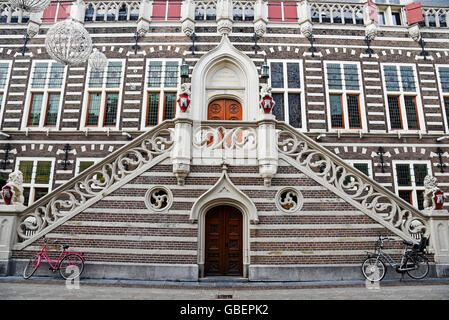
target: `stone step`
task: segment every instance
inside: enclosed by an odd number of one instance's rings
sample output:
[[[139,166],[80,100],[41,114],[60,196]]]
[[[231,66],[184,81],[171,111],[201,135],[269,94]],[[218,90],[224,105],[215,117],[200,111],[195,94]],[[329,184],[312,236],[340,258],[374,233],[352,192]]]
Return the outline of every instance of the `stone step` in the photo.
[[[207,276],[209,277],[199,278],[200,283],[201,282],[248,282],[248,278],[246,278],[235,276]]]

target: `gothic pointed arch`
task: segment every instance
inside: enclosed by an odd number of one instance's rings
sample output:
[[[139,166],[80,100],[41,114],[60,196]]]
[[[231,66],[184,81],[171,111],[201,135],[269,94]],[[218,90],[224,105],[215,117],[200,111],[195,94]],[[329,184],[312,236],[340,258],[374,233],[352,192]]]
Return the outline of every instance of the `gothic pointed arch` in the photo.
[[[207,120],[207,104],[217,97],[223,97],[226,93],[240,101],[243,107],[243,121],[255,120],[258,114],[259,88],[259,80],[257,68],[251,59],[232,45],[227,36],[223,36],[221,41],[218,46],[201,57],[195,66],[192,75],[192,104],[191,106],[194,120]]]

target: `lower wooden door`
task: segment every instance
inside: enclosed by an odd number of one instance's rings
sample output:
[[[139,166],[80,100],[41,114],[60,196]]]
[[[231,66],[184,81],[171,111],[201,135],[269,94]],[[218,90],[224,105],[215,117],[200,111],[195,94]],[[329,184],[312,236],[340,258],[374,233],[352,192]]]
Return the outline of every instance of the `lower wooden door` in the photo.
[[[241,211],[231,206],[219,206],[213,208],[206,214],[205,231],[205,275],[216,275],[239,276],[243,276],[243,251],[242,236],[243,228]]]

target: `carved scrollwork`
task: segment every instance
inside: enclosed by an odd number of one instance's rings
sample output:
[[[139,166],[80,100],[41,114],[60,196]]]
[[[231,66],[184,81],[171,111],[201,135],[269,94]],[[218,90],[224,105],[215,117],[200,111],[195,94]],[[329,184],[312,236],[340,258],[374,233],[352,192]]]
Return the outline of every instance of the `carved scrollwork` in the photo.
[[[168,129],[163,127],[154,131],[150,131],[140,139],[107,161],[94,166],[84,171],[77,180],[70,184],[63,190],[42,198],[37,207],[32,206],[20,216],[17,231],[18,235],[20,239],[29,239],[33,234],[38,233],[47,227],[86,203],[89,200],[99,195],[104,194],[107,189],[127,176],[151,161],[157,156],[165,152],[170,151],[173,145],[173,129]]]
[[[276,200],[276,205],[278,209],[284,212],[288,213],[292,213],[297,211],[301,209],[303,205],[303,195],[298,189],[290,187],[282,189],[278,191],[275,198]]]
[[[296,132],[291,131],[285,126],[278,134],[278,152],[295,160],[298,165],[302,167],[325,185],[330,185],[338,190],[347,199],[357,202],[365,211],[371,215],[380,217],[390,225],[411,237],[416,239],[421,235],[428,235],[428,223],[425,217],[417,210],[409,206],[388,191],[358,172],[350,166],[338,160],[333,154],[328,151],[315,146],[307,138]]]
[[[256,148],[257,144],[257,133],[255,128],[248,127],[244,128],[243,127],[229,128],[204,126],[206,127],[199,127],[194,133],[193,143],[195,147],[206,149],[225,149],[229,150],[236,149],[252,150]]]
[[[173,197],[170,190],[162,186],[157,186],[147,190],[144,201],[148,209],[152,211],[164,211],[169,209],[173,201]]]

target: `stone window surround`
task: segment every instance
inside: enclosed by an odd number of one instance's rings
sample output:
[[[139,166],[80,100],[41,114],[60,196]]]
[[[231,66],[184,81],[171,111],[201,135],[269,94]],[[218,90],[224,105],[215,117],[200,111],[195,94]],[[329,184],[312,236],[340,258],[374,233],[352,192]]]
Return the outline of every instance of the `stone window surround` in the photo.
[[[449,68],[449,64],[437,64],[436,66],[435,64],[436,72],[436,76],[439,90],[440,94],[440,98],[442,109],[443,121],[445,129],[445,130],[448,134],[449,130],[449,126],[448,117],[449,116],[446,112],[444,98],[449,99],[449,92],[443,92],[442,83],[441,85],[440,68],[442,68],[440,67]]]
[[[427,164],[427,174],[432,176],[432,166],[430,160],[392,160],[393,182],[394,192],[399,198],[399,191],[404,190],[406,191],[411,190],[412,192],[412,202],[414,207],[418,208],[417,191],[424,191],[425,189],[424,185],[417,187],[415,183],[415,175],[413,165],[416,164]],[[411,186],[398,186],[398,182],[396,168],[396,164],[408,164],[410,168]]]
[[[126,73],[125,72],[126,63],[126,59],[108,59],[108,67],[107,65],[104,71],[106,73],[110,62],[122,62],[122,66],[121,73],[120,83],[118,87],[110,88],[106,88],[106,82],[107,81],[103,80],[102,87],[96,88],[89,88],[89,82],[91,70],[89,65],[86,72],[86,77],[85,81],[83,98],[82,103],[82,109],[80,123],[80,130],[99,131],[119,130],[119,128],[121,121],[121,116],[123,97],[124,93],[123,91]],[[117,120],[115,126],[106,126],[104,128],[101,124],[104,117],[105,104],[106,94],[110,92],[118,92],[117,115],[116,114]],[[93,126],[86,126],[88,104],[89,102],[89,92],[101,92],[101,100],[99,114],[99,123],[97,127]]]
[[[0,60],[0,63],[7,63],[9,64],[7,73],[6,74],[6,79],[4,87],[0,87],[0,92],[3,96],[3,97],[0,103],[0,123],[2,123],[6,105],[9,82],[10,81],[12,66],[12,60]]]
[[[35,192],[35,188],[48,188],[48,193],[52,192],[52,187],[54,182],[55,168],[55,157],[17,157],[15,160],[15,171],[19,170],[20,162],[23,161],[33,161],[33,169],[30,183],[23,183],[23,188],[30,188],[29,199],[33,199]],[[49,184],[36,184],[35,179],[37,164],[40,161],[52,162],[51,163],[49,179]],[[29,201],[28,206],[32,205],[33,201]]]
[[[414,133],[425,132],[426,128],[425,123],[423,107],[418,79],[416,64],[404,63],[381,63],[379,66],[381,74],[384,96],[385,111],[388,131],[393,132],[401,132]],[[402,121],[403,125],[404,129],[392,129],[389,111],[388,100],[388,96],[399,96],[400,102],[400,108],[402,117]],[[408,127],[406,116],[405,107],[404,96],[411,96],[415,97],[416,108],[417,112],[419,126],[419,130],[409,130]],[[399,91],[388,91],[386,83],[385,78],[384,66],[392,66],[390,65],[396,66],[398,71]],[[412,67],[413,71],[414,78],[416,91],[412,92],[404,91],[402,85],[402,79],[400,69],[401,66],[407,66]],[[406,126],[403,124],[407,124]]]
[[[359,131],[363,132],[367,132],[368,127],[366,114],[365,103],[364,85],[362,80],[361,61],[347,61],[325,60],[323,62],[324,67],[323,74],[325,90],[326,108],[328,125],[328,132],[355,132]],[[331,121],[330,98],[330,94],[341,94],[343,98],[343,102],[342,106],[344,114],[344,120],[345,128],[332,128]],[[358,128],[350,129],[348,123],[349,123],[348,112],[346,97],[349,94],[359,95],[359,109],[361,125],[362,129]],[[327,64],[341,64],[342,84],[342,89],[329,89],[329,83],[327,75]],[[344,64],[350,64],[357,65],[358,82],[359,88],[358,90],[349,90],[345,88]]]
[[[65,93],[65,89],[67,81],[67,73],[68,67],[64,65],[64,73],[62,77],[62,85],[58,88],[49,88],[48,86],[49,76],[52,64],[57,62],[50,59],[46,60],[32,60],[29,76],[29,81],[23,110],[23,114],[21,126],[23,130],[38,131],[49,130],[51,131],[59,129],[61,123],[63,104]],[[56,124],[55,126],[44,126],[45,113],[47,109],[47,105],[49,93],[58,93],[60,94]],[[28,126],[28,119],[31,108],[32,97],[33,93],[43,93],[40,122],[39,126]],[[48,63],[47,72],[44,88],[32,88],[32,79],[35,67],[37,63]]]
[[[182,62],[182,58],[148,58],[145,62],[144,91],[143,93],[142,108],[140,124],[142,130],[146,130],[151,126],[146,126],[147,111],[148,105],[148,98],[149,92],[155,92],[159,93],[158,120],[158,124],[163,121],[164,113],[164,97],[165,93],[176,93],[180,92],[180,85],[181,83],[179,73],[179,69]],[[160,87],[148,87],[148,76],[149,66],[150,62],[162,62],[161,83]],[[167,62],[178,62],[178,69],[177,86],[165,88],[165,70]],[[175,115],[178,107],[176,102]]]
[[[267,62],[270,67],[270,73],[269,82],[271,87],[271,63],[283,63],[284,88],[272,88],[272,93],[284,93],[284,121],[289,124],[289,115],[288,94],[291,93],[300,94],[301,128],[295,128],[301,131],[307,131],[307,125],[306,108],[304,82],[304,75],[303,60],[301,59],[296,60],[288,59],[268,59]],[[295,63],[299,64],[299,70],[300,88],[288,88],[287,79],[288,81],[287,67],[287,63]]]

